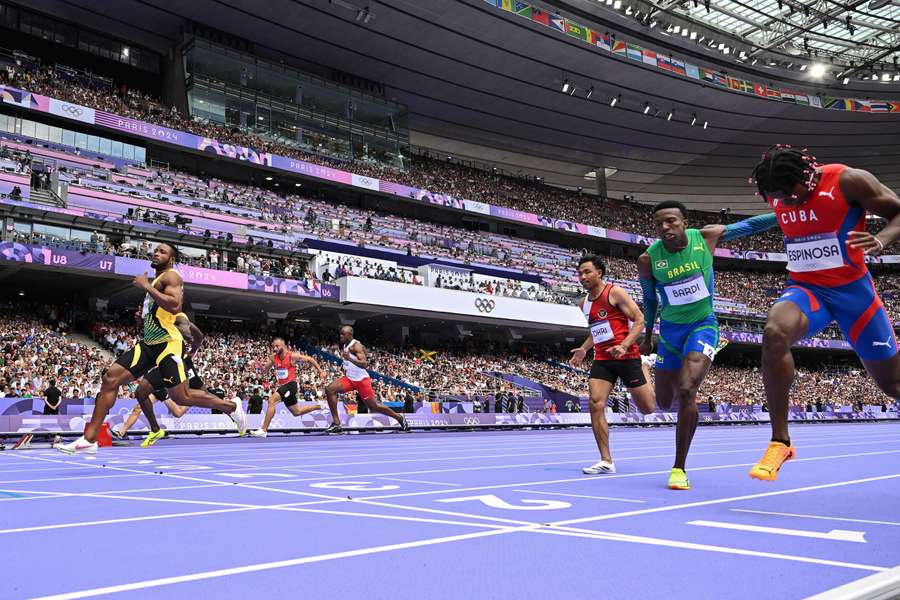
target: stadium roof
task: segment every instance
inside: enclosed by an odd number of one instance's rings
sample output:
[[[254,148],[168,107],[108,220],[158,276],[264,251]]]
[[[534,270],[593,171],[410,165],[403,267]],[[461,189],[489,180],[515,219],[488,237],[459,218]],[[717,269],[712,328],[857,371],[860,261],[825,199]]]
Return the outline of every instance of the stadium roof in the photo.
[[[571,187],[593,185],[584,175],[605,166],[610,194],[650,203],[676,195],[694,207],[712,209],[727,206],[744,213],[763,209],[747,179],[761,152],[776,142],[810,147],[821,161],[842,162],[871,170],[889,186],[900,187],[900,114],[876,114],[818,109],[741,94],[624,59],[490,5],[483,0],[430,1],[296,0],[121,0],[105,4],[101,12],[91,0],[34,0],[30,6],[96,28],[106,28],[164,52],[182,39],[186,24],[197,22],[255,43],[258,51],[307,68],[335,68],[386,84],[388,97],[408,106],[412,143],[514,172],[542,176],[547,182]],[[670,50],[701,64],[777,86],[798,86],[811,95],[824,88],[801,73],[736,63],[733,57],[675,36],[662,36],[621,11],[599,10],[598,0],[570,0],[554,4],[598,30],[605,28],[661,50],[665,41]],[[781,26],[758,11],[778,15],[777,0],[712,0],[710,13],[690,3],[674,4],[664,0],[671,19],[700,17],[761,43]],[[853,80],[842,92],[856,98],[900,98],[900,86]],[[886,19],[860,16],[854,38],[878,31],[864,43],[890,46],[892,34],[864,26],[866,20],[887,24]],[[795,14],[793,30],[780,32],[787,45],[797,44],[801,17]],[[837,40],[824,36],[820,25],[809,43],[842,47]],[[826,30],[847,37],[835,15]],[[885,7],[878,14],[893,14],[895,7]],[[566,80],[575,90],[562,93]],[[734,14],[712,11],[715,5]],[[767,27],[755,31],[752,21]]]

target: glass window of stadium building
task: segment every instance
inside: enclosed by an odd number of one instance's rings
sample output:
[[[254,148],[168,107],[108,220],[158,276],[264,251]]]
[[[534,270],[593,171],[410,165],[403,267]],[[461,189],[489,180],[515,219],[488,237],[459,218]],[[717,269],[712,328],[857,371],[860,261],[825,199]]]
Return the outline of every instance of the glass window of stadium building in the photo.
[[[364,93],[306,73],[200,39],[194,39],[183,54],[189,111],[192,116],[240,128],[301,150],[340,161],[367,160],[386,163],[402,169],[404,156],[408,156],[409,138],[406,107],[371,94]]]

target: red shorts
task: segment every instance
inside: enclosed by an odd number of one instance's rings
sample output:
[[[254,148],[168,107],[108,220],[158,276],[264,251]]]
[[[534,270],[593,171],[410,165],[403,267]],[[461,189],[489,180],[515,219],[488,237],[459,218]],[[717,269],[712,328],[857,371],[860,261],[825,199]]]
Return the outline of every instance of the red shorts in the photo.
[[[371,384],[371,378],[365,378],[359,381],[354,381],[345,376],[338,380],[344,392],[348,393],[352,391],[356,391],[360,400],[367,400],[375,398],[375,393]]]

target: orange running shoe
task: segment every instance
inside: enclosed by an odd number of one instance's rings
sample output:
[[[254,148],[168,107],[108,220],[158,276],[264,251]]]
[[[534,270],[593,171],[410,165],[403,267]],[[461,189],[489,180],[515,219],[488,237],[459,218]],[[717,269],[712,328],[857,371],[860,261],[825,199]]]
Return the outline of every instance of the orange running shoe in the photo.
[[[796,451],[794,445],[788,446],[781,442],[771,441],[761,460],[749,470],[749,474],[751,478],[768,481],[776,481],[778,472],[783,464],[796,456]]]

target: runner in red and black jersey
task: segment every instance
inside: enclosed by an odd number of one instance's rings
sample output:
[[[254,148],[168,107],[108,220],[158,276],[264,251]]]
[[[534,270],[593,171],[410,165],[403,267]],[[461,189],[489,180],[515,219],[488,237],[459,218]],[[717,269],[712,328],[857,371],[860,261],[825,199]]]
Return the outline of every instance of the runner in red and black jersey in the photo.
[[[268,428],[275,414],[276,405],[280,400],[294,416],[300,416],[321,409],[320,405],[314,404],[299,406],[296,362],[304,362],[313,366],[318,372],[321,379],[325,379],[325,372],[314,358],[303,353],[288,350],[284,339],[278,337],[273,340],[272,349],[273,353],[271,358],[262,365],[257,365],[258,370],[267,371],[271,368],[275,369],[278,387],[269,398],[265,417],[261,428],[250,432],[253,437],[266,437]]]
[[[582,470],[586,474],[616,473],[610,453],[608,424],[605,413],[607,398],[620,378],[638,407],[644,415],[655,411],[655,393],[649,381],[649,369],[642,361],[637,341],[644,329],[644,317],[639,307],[624,289],[604,281],[605,266],[599,256],[583,256],[578,265],[579,279],[587,294],[580,306],[588,322],[590,334],[581,346],[572,350],[571,366],[576,366],[583,361],[588,350],[593,346],[594,356],[589,378],[590,411],[593,431],[601,456],[601,461]]]

